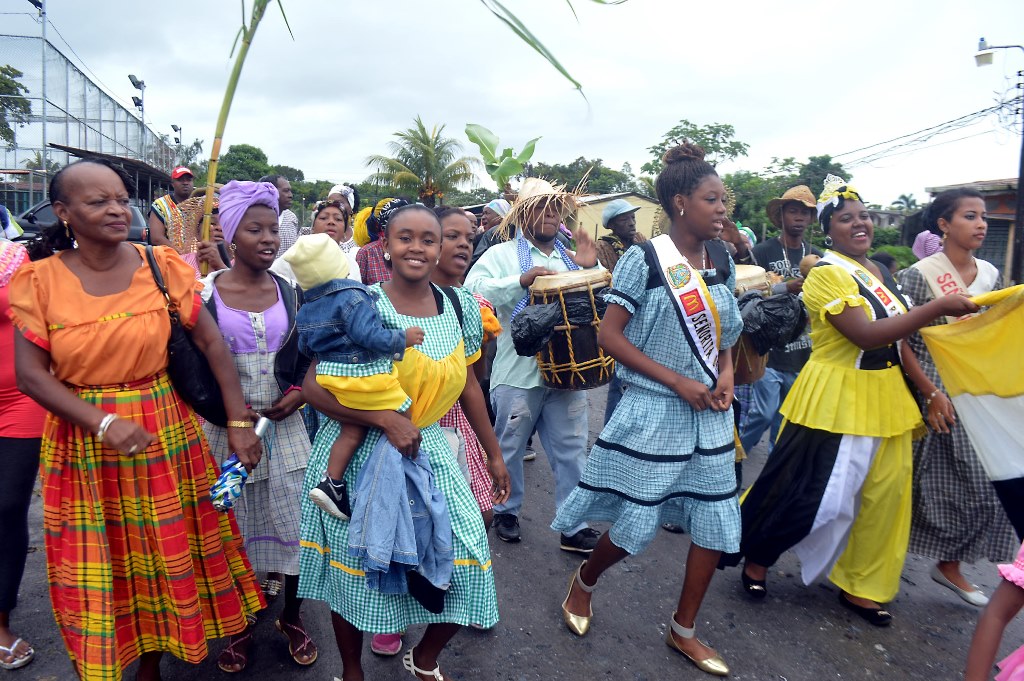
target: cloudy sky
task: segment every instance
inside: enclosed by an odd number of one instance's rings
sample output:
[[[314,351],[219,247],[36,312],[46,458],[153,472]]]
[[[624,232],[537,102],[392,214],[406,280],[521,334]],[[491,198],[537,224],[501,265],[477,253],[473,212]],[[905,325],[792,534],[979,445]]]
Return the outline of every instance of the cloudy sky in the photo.
[[[759,170],[774,157],[840,154],[921,130],[991,106],[1024,67],[1024,51],[998,51],[993,67],[975,68],[973,57],[980,35],[993,44],[1024,43],[1024,4],[1019,0],[950,1],[865,0],[855,3],[653,0],[630,0],[616,7],[575,0],[579,23],[561,0],[507,0],[507,4],[583,84],[586,101],[559,74],[494,18],[478,0],[283,0],[295,38],[290,39],[276,4],[270,7],[254,41],[228,123],[225,144],[247,143],[262,147],[272,162],[302,168],[307,178],[357,182],[369,174],[363,163],[368,154],[383,152],[392,132],[410,125],[415,114],[462,139],[466,122],[484,124],[517,150],[528,138],[543,136],[533,160],[567,163],[579,156],[602,159],[613,169],[628,161],[636,171],[648,158],[646,150],[683,117],[698,124],[731,123],[751,153],[719,170]],[[49,0],[47,9],[53,25],[110,93],[130,107],[129,72],[146,80],[146,120],[156,132],[170,133],[171,123],[182,126],[187,139],[204,139],[208,150],[231,63],[229,52],[241,19],[238,1],[222,0],[132,3],[106,1]],[[886,204],[904,192],[923,199],[926,186],[1017,176],[1020,133],[990,116],[974,126],[934,138],[915,150],[850,168],[855,181],[869,201]],[[39,35],[27,0],[6,0],[3,33]],[[67,54],[67,46],[51,29],[50,40]],[[864,154],[839,157],[846,163]]]

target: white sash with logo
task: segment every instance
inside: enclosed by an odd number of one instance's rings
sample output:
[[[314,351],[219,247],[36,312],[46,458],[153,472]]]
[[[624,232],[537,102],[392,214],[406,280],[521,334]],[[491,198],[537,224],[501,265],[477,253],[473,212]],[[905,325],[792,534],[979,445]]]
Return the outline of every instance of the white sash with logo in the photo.
[[[944,253],[940,251],[916,263],[912,266],[921,273],[935,298],[955,294],[971,296],[971,292],[956,268]],[[998,277],[998,272],[994,278],[984,266],[989,264],[984,261],[977,260],[977,275],[972,287],[985,289],[974,293],[986,292],[992,290]],[[979,313],[969,313],[959,317],[945,316],[947,323],[970,317]],[[990,266],[992,270],[996,269]]]
[[[906,313],[907,309],[892,292],[887,289],[885,285],[868,270],[857,263],[835,252],[829,250],[821,260],[841,267],[850,274],[864,286],[878,303],[886,310],[887,316],[892,317]]]
[[[676,247],[668,235],[664,234],[651,239],[662,279],[667,291],[674,302],[681,324],[689,344],[703,369],[713,381],[717,381],[719,373],[718,363],[721,337],[721,324],[717,310],[706,284],[697,269],[692,267]]]

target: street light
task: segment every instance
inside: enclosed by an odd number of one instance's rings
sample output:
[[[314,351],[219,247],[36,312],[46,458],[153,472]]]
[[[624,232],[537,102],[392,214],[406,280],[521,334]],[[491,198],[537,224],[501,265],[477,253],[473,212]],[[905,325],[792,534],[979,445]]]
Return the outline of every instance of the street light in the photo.
[[[1014,112],[1022,115],[1022,139],[1015,202],[1014,234],[1010,277],[1014,283],[1022,283],[1022,266],[1024,259],[1024,70],[1017,71],[1018,81],[1016,88],[1020,91],[1021,103],[1018,109]],[[978,51],[975,55],[976,65],[980,67],[992,64],[994,51],[1004,49],[1020,49],[1024,52],[1024,45],[989,45],[983,36],[978,42]],[[1011,101],[1018,99],[1014,97]]]
[[[171,127],[174,132],[177,136],[174,139],[175,143],[180,145],[183,137],[183,133],[181,132],[182,128],[176,124],[172,124]]]
[[[146,86],[145,81],[136,77],[135,75],[129,74],[129,79],[133,87],[140,91],[140,96],[133,96],[132,100],[134,104],[140,111],[140,137],[141,157],[145,159],[145,134],[144,111],[144,95]]]

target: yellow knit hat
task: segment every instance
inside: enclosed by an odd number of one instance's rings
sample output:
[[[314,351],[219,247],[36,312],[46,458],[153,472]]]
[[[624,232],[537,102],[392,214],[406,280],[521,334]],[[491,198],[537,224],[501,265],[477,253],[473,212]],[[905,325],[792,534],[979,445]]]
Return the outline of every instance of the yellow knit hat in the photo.
[[[335,279],[345,279],[350,272],[349,259],[330,235],[322,233],[318,234],[300,236],[297,240],[281,257],[291,266],[298,284],[302,290],[307,291]]]

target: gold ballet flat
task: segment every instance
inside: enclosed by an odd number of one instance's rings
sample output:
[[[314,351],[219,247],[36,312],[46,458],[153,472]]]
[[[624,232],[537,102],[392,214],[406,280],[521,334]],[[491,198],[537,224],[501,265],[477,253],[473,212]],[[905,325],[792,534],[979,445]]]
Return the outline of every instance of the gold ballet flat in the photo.
[[[590,586],[585,585],[580,577],[581,570],[586,563],[585,560],[575,572],[571,576],[567,595],[562,604],[562,610],[564,622],[570,631],[578,636],[585,636],[589,630],[593,616],[592,608],[590,608],[590,613],[586,616],[577,615],[570,612],[567,607],[568,600],[571,595],[574,585],[578,585],[581,590],[587,593],[592,593],[597,584]]]
[[[666,636],[666,644],[671,648],[691,661],[697,668],[706,673],[718,676],[728,676],[730,672],[729,667],[721,657],[717,655],[703,660],[697,660],[679,646],[672,634],[684,639],[691,639],[695,637],[695,628],[687,628],[675,622],[675,614],[674,612],[670,622],[670,629]]]

